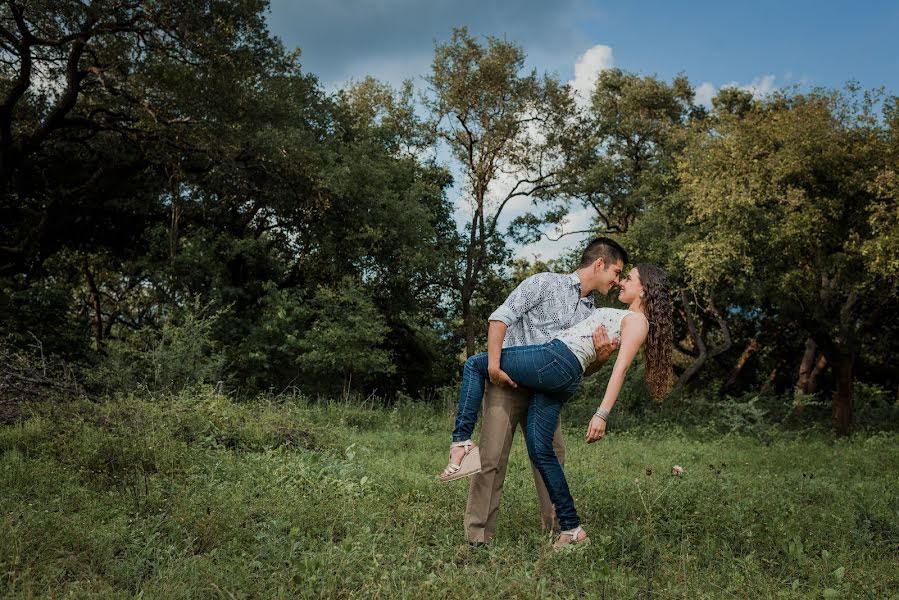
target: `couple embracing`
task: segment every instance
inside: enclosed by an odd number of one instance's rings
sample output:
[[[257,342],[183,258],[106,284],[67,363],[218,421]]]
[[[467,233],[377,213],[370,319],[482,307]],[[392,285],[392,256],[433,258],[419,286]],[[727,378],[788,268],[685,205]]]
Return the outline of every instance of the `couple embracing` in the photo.
[[[517,426],[522,428],[533,470],[545,528],[552,528],[557,518],[561,534],[552,546],[557,549],[586,542],[588,536],[580,521],[563,471],[564,447],[561,434],[560,413],[562,405],[574,395],[584,377],[593,373],[617,351],[613,371],[602,399],[586,430],[586,443],[601,440],[627,371],[639,349],[645,345],[646,380],[653,397],[660,398],[668,391],[671,356],[671,331],[672,309],[668,282],[664,271],[654,265],[637,265],[622,276],[628,253],[615,241],[600,237],[587,244],[576,272],[569,274],[540,273],[524,280],[489,318],[487,352],[470,357],[465,364],[449,460],[440,480],[449,481],[472,475],[464,522],[467,542],[477,545],[488,544],[493,535],[513,436]],[[593,307],[592,292],[608,293],[613,285],[619,285],[618,299],[629,307],[625,310]],[[470,439],[482,405],[482,428],[478,446]]]

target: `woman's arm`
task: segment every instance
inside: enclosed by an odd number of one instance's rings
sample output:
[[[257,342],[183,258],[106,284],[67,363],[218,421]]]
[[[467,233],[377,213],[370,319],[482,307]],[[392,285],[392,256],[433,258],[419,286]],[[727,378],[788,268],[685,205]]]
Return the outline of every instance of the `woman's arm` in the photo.
[[[626,315],[622,321],[621,328],[621,343],[618,355],[602,401],[599,408],[607,413],[613,408],[624,381],[625,376],[637,352],[642,345],[648,332],[648,323],[643,316]],[[601,438],[604,434],[606,426],[606,420],[598,416],[594,416],[589,423],[586,438],[587,443],[591,443]]]

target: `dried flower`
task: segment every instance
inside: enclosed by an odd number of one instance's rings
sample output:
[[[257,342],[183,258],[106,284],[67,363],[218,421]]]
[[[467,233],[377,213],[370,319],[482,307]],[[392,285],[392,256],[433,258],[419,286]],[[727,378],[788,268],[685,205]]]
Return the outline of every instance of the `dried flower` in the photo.
[[[676,465],[675,464],[672,468],[672,474],[679,477],[680,476],[685,472],[685,470],[682,466]]]
[[[647,476],[651,476],[653,472],[652,466],[650,465],[646,465],[645,469],[645,473]]]

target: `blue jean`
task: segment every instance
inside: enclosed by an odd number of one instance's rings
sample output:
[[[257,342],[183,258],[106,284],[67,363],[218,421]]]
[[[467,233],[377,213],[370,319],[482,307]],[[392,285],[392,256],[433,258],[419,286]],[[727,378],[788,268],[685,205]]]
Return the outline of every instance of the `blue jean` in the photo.
[[[499,367],[521,387],[532,391],[527,416],[527,446],[530,459],[541,474],[556,510],[556,515],[563,530],[572,529],[580,524],[563,470],[553,449],[552,440],[562,405],[575,394],[582,378],[582,369],[575,355],[560,340],[553,340],[545,344],[503,348]],[[482,401],[487,377],[488,356],[485,352],[471,357],[465,363],[455,426],[452,441],[464,441],[471,437]]]

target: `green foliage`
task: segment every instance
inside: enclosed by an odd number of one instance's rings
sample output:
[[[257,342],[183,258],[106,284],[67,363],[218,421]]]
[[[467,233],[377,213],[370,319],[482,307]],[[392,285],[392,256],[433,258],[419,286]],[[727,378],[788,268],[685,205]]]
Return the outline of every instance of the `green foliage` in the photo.
[[[299,336],[297,361],[301,369],[314,377],[323,378],[334,373],[343,373],[345,378],[343,383],[347,386],[354,375],[363,380],[367,377],[390,373],[395,370],[388,353],[377,348],[383,343],[387,329],[383,319],[369,299],[362,295],[360,288],[345,280],[342,286],[334,291],[320,286],[310,303],[310,310],[315,313],[314,324]]]
[[[180,2],[143,7],[86,6],[77,2],[2,5],[0,17],[26,40],[28,30],[42,33],[28,43],[4,47],[2,98],[13,111],[0,111],[0,122],[11,122],[13,139],[3,143],[0,245],[0,333],[21,348],[42,339],[47,351],[88,362],[94,351],[110,354],[107,363],[121,365],[126,375],[106,388],[155,379],[144,367],[129,366],[129,353],[147,357],[169,315],[184,311],[196,296],[218,316],[208,338],[226,353],[235,385],[248,392],[297,384],[296,355],[287,357],[283,342],[271,339],[256,309],[273,301],[271,287],[297,305],[286,310],[303,312],[302,326],[332,336],[336,314],[327,315],[315,290],[339,288],[346,279],[365,282],[364,316],[374,329],[353,342],[384,341],[384,349],[352,359],[372,372],[356,368],[358,384],[414,388],[444,382],[447,369],[426,376],[446,342],[417,324],[442,322],[441,272],[450,261],[445,239],[455,229],[444,191],[450,180],[446,171],[423,157],[424,131],[412,110],[410,87],[398,92],[370,80],[349,93],[329,97],[266,29],[264,2],[250,1],[206,6]],[[72,82],[61,94],[42,93],[36,73],[15,67],[29,60],[29,51],[52,69],[47,79]],[[303,383],[346,379],[344,370],[323,371],[325,363],[336,365],[335,357],[311,359]],[[65,74],[67,52],[83,53],[71,78]],[[389,366],[386,355],[424,357]],[[24,95],[10,85],[21,71]],[[211,365],[208,373],[186,379],[208,380],[219,366]],[[260,342],[259,348],[247,348],[248,338]]]
[[[565,192],[591,210],[595,230],[610,233],[626,233],[641,214],[669,196],[676,182],[674,171],[674,154],[683,145],[681,131],[698,110],[693,104],[693,91],[684,75],[676,76],[670,84],[651,76],[643,77],[616,69],[608,69],[600,73],[586,112],[583,137],[578,139],[567,162],[569,170]]]
[[[680,254],[697,285],[708,287],[721,283],[768,296],[785,311],[791,306],[815,307],[810,298],[821,296],[820,282],[811,281],[823,274],[840,274],[840,289],[853,289],[873,274],[857,257],[847,242],[859,236],[866,238],[871,235],[863,218],[872,201],[863,175],[887,156],[877,153],[877,128],[868,121],[870,107],[851,108],[850,99],[835,93],[830,95],[780,96],[739,117],[724,113],[708,125],[711,130],[696,137],[682,158],[682,174],[690,210],[689,220],[699,226],[698,239],[684,247]],[[839,111],[852,111],[839,121]]]
[[[84,341],[88,327],[84,319],[73,319],[71,315],[73,300],[66,286],[48,282],[44,285],[23,288],[13,285],[4,285],[4,281],[0,278],[0,338],[14,347],[22,349],[33,348],[34,344],[40,344],[48,355],[75,357],[83,352]]]
[[[809,338],[827,360],[818,397],[838,389],[841,426],[848,428],[849,409],[881,404],[851,401],[852,379],[893,390],[899,327],[885,316],[897,312],[897,177],[899,101],[880,92],[786,91],[761,100],[734,88],[721,89],[710,111],[697,106],[685,74],[666,81],[609,68],[601,73],[586,105],[579,105],[557,78],[526,69],[523,49],[512,41],[455,30],[449,42],[438,44],[422,95],[407,81],[398,90],[369,78],[329,95],[268,30],[264,0],[196,4],[185,0],[132,4],[43,0],[0,5],[7,41],[0,52],[0,338],[19,351],[80,361],[95,389],[173,391],[196,383],[222,380],[243,394],[297,388],[309,393],[404,392],[416,395],[444,387],[458,375],[459,347],[470,353],[482,346],[487,315],[533,266],[510,264],[510,241],[543,236],[546,224],[560,224],[578,204],[596,213],[589,229],[619,236],[637,262],[653,261],[668,269],[684,314],[691,308],[696,327],[676,318],[677,370],[694,390],[710,384],[735,396],[764,383],[776,397],[795,387],[798,361]],[[447,196],[453,172],[472,213],[460,229]],[[538,203],[503,232],[509,205],[524,195]],[[214,319],[185,320],[196,297]],[[639,406],[640,390],[627,387],[622,400]],[[546,268],[572,269],[572,256]],[[445,148],[453,159],[449,168],[437,163]]]
[[[886,284],[894,295],[898,294],[899,276],[899,242],[899,175],[893,168],[888,166],[879,173],[871,184],[875,197],[867,208],[869,232],[865,239],[860,236],[855,240],[858,244],[857,250],[866,262],[869,271],[878,276],[878,280]],[[896,137],[897,132],[892,129],[891,134]]]
[[[837,390],[833,406],[833,424],[844,433],[849,430],[853,364],[872,337],[885,333],[876,315],[893,311],[897,301],[894,288],[882,275],[889,271],[890,253],[880,250],[893,231],[883,211],[889,196],[890,160],[885,132],[873,113],[878,96],[848,92],[815,92],[805,95],[783,93],[738,112],[720,111],[698,128],[680,158],[680,171],[692,239],[681,238],[682,246],[676,251],[691,286],[740,307],[771,306],[781,322],[794,323],[818,345],[834,369]],[[880,186],[871,183],[871,174],[881,174]]]

